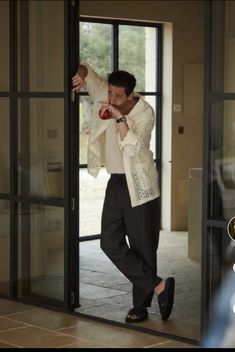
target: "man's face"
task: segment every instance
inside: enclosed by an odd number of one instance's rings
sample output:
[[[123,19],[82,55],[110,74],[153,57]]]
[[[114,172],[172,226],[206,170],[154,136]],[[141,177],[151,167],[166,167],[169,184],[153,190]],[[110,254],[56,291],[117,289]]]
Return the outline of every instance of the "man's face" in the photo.
[[[125,91],[125,87],[117,87],[113,85],[109,84],[108,92],[108,96],[109,104],[113,105],[114,107],[119,108],[125,106],[128,102],[128,101],[132,99],[132,95],[127,96]]]

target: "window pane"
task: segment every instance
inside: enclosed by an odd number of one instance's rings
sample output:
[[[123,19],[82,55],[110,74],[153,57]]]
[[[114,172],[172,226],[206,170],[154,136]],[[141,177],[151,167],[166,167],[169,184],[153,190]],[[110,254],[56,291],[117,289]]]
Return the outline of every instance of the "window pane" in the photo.
[[[135,91],[156,91],[156,33],[157,32],[156,28],[148,27],[133,26],[123,25],[119,25],[119,68],[127,71],[135,75],[137,82]]]
[[[112,69],[112,26],[109,24],[105,24],[84,22],[80,22],[80,63],[85,62],[91,65],[91,66],[102,78],[107,79],[107,73],[110,73]]]
[[[63,198],[64,194],[64,103],[63,99],[35,98],[21,98],[19,105],[20,118],[19,121],[19,151],[20,155],[19,166],[19,192],[23,195],[31,195]]]
[[[10,153],[9,148],[10,128],[10,124],[9,99],[7,98],[0,98],[0,122],[1,126],[0,133],[0,193],[9,193],[10,189]]]
[[[10,42],[9,33],[9,1],[0,1],[0,43],[4,43],[5,44],[0,46],[0,65],[1,69],[0,80],[0,90],[3,91],[9,91],[9,66],[10,62],[9,55],[9,46]]]
[[[5,200],[0,200],[0,293],[3,294],[9,294],[10,288],[10,206],[9,201]]]
[[[33,293],[63,301],[64,297],[64,209],[60,208],[41,205],[32,205],[31,207],[27,205],[21,205],[18,222],[19,224],[19,235],[18,264],[19,296],[24,296],[28,293],[27,288]]]
[[[18,1],[18,8],[19,13],[18,20],[18,51],[19,55],[18,66],[18,89],[25,91],[64,91],[64,1],[38,1]]]

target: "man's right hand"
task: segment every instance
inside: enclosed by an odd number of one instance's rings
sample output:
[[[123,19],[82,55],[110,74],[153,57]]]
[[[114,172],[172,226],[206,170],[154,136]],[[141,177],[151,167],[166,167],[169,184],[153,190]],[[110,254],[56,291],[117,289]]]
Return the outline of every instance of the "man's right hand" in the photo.
[[[74,87],[71,89],[77,93],[79,92],[81,88],[85,85],[85,81],[77,72],[72,78],[72,86]]]
[[[73,86],[72,90],[76,92],[79,92],[81,88],[85,85],[85,77],[87,76],[88,72],[87,67],[85,65],[81,64],[78,68],[76,73],[75,74],[72,78],[72,86]]]

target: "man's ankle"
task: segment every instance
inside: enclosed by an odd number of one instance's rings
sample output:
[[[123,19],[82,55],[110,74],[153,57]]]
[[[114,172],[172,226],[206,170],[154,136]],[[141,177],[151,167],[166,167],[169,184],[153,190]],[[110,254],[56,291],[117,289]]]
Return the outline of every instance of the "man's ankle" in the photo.
[[[165,288],[165,286],[166,280],[162,279],[160,283],[155,287],[154,291],[157,296],[159,296],[161,292],[163,292]]]

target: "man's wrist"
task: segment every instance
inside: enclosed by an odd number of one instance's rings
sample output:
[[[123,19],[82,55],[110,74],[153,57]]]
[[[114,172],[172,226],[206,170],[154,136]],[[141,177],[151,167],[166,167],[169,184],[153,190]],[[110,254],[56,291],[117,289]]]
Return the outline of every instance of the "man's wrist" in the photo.
[[[116,119],[116,122],[119,123],[123,122],[126,123],[127,121],[125,116],[121,116],[120,118]]]

